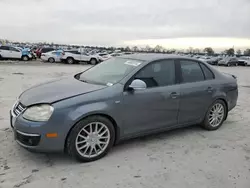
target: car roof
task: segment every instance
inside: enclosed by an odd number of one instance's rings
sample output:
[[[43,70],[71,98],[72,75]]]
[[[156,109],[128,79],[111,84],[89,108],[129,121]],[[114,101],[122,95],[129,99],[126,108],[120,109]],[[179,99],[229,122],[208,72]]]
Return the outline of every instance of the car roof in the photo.
[[[123,55],[118,57],[120,58],[124,58],[138,60],[144,61],[148,61],[148,62],[157,60],[166,59],[187,59],[199,61],[199,60],[185,56],[178,55],[172,54],[153,54],[149,53],[147,54],[137,54]]]

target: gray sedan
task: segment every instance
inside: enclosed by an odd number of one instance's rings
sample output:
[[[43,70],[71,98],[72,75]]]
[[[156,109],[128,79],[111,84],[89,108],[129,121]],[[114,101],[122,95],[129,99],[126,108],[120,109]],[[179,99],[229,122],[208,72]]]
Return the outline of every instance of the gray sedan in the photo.
[[[122,140],[181,127],[197,124],[208,130],[217,130],[227,118],[228,112],[236,106],[238,95],[238,89],[236,77],[232,75],[221,73],[206,63],[193,59],[180,56],[149,54],[134,54],[110,59],[81,73],[71,77],[58,80],[36,86],[27,90],[20,95],[10,112],[11,124],[17,143],[30,150],[44,152],[66,151],[75,158],[81,161],[87,162],[99,159],[107,154],[111,147]]]

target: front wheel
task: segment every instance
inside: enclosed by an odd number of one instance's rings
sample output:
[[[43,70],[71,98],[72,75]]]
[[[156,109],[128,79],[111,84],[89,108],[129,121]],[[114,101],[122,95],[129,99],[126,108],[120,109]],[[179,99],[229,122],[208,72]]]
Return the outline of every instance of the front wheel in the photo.
[[[69,64],[73,64],[74,63],[74,59],[70,57],[68,58],[67,59],[67,63]]]
[[[223,123],[227,114],[227,109],[225,104],[224,101],[220,100],[216,100],[209,108],[206,114],[206,116],[202,124],[202,127],[208,130],[215,130],[219,128]]]
[[[97,60],[95,58],[91,58],[90,61],[91,66],[92,65],[96,65],[97,64]]]
[[[90,116],[76,124],[72,130],[67,140],[67,150],[69,154],[74,158],[80,161],[84,162],[88,162],[97,160],[105,156],[114,144],[115,138],[115,130],[113,124],[106,118],[102,116]]]
[[[55,61],[55,59],[54,58],[50,58],[47,60],[51,63],[54,63]]]

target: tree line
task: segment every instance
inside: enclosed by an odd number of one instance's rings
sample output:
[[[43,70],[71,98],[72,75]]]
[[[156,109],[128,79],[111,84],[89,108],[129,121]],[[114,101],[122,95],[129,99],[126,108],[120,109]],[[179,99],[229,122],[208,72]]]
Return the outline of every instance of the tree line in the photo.
[[[31,46],[52,46],[57,48],[57,49],[63,46],[67,48],[77,48],[81,47],[85,48],[94,49],[113,51],[118,50],[122,52],[132,52],[161,53],[173,53],[180,52],[178,53],[198,54],[206,54],[210,56],[217,55],[219,53],[215,53],[214,49],[211,47],[207,47],[203,49],[195,48],[190,47],[184,51],[183,50],[171,49],[167,49],[162,46],[158,45],[154,46],[156,47],[151,47],[148,45],[144,47],[140,47],[136,46],[130,47],[129,46],[125,47],[110,47],[90,46],[81,46],[75,45],[57,44],[44,42],[42,43],[31,43],[25,42],[21,43],[17,42],[11,42],[7,40],[0,40],[0,46],[3,41],[4,41],[5,45],[7,43],[11,43],[15,45],[20,45],[24,46],[28,44]],[[232,56],[236,55],[241,56],[241,55],[250,56],[250,48],[243,51],[242,52],[239,48],[236,52],[234,48],[231,48],[224,50],[221,54]]]

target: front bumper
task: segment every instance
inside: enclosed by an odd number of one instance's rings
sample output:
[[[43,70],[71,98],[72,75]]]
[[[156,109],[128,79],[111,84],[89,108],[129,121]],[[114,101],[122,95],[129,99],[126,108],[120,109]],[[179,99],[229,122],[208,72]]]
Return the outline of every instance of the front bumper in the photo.
[[[16,117],[12,112],[11,110],[10,112],[10,123],[14,133],[14,138],[18,144],[27,149],[38,152],[60,152],[64,151],[64,145],[66,137],[64,133],[61,133],[56,130],[59,127],[55,126],[51,126],[49,122],[34,122],[26,120],[20,115]],[[53,133],[55,132],[59,135],[55,138],[49,138],[45,135],[48,133]]]

